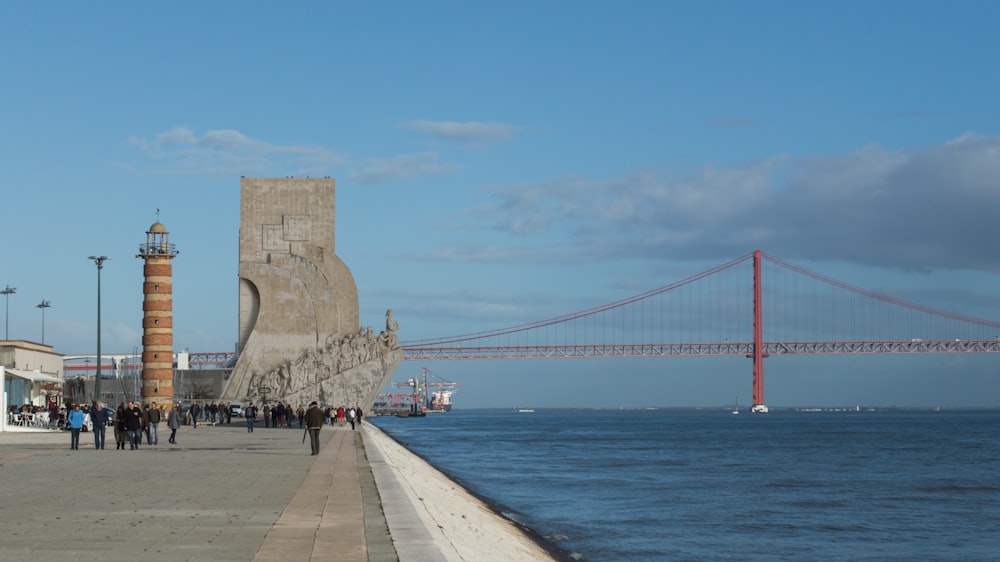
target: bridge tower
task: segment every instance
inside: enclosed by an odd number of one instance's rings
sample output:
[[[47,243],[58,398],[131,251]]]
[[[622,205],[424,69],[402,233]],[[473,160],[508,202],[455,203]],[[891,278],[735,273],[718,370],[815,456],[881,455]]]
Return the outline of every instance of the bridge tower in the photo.
[[[172,268],[171,261],[178,253],[169,240],[169,233],[164,225],[157,220],[146,233],[146,242],[142,244],[136,257],[144,260],[143,309],[143,323],[142,382],[141,395],[143,403],[156,402],[160,405],[173,403],[174,394],[173,384],[172,317]]]
[[[748,357],[752,359],[753,367],[752,402],[751,413],[768,413],[768,408],[764,402],[763,361],[768,355],[763,350],[762,321],[762,296],[761,273],[762,252],[756,249],[753,253],[753,273],[754,277],[753,284],[753,351]]]

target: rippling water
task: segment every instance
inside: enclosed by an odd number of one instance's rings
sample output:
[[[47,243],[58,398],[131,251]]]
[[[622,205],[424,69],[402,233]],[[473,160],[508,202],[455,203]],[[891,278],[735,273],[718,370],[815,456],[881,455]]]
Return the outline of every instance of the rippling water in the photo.
[[[977,560],[1000,559],[1000,411],[947,411],[775,412],[765,415],[733,415],[724,410],[539,410],[533,413],[491,410],[467,410],[416,418],[373,418],[369,419],[420,456],[575,557],[586,560],[771,559],[908,559]]]

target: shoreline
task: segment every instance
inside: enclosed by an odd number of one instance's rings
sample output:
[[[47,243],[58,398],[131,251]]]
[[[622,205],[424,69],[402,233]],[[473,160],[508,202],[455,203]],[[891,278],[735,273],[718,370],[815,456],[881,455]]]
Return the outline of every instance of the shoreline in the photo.
[[[432,539],[445,556],[452,552],[460,560],[532,560],[564,562],[576,559],[531,528],[503,515],[502,506],[469,490],[456,479],[426,461],[376,425],[366,421],[364,425],[366,443],[375,447],[418,513]]]

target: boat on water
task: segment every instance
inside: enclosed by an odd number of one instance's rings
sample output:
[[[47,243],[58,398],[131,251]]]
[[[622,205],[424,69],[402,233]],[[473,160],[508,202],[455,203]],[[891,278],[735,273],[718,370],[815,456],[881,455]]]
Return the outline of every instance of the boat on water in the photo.
[[[432,391],[430,405],[427,411],[430,412],[450,412],[452,409],[452,404],[451,397],[455,391],[447,389]]]
[[[431,372],[427,368],[423,368],[417,377],[410,378],[403,382],[392,383],[395,388],[406,388],[411,392],[394,395],[397,397],[402,396],[416,404],[421,416],[427,413],[439,413],[452,411],[452,397],[458,390],[460,383],[449,381]]]
[[[737,395],[735,405],[732,411],[730,412],[734,415],[738,415],[739,413],[738,397]]]
[[[533,413],[536,411],[533,409],[518,409],[518,412],[521,413]]]

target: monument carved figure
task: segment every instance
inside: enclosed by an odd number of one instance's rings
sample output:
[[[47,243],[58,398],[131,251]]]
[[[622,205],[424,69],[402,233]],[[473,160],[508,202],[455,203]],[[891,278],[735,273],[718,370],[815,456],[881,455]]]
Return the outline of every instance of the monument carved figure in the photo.
[[[389,309],[386,314],[386,330],[376,336],[371,327],[360,327],[357,289],[352,275],[335,251],[335,183],[333,179],[241,178],[240,195],[239,329],[238,358],[222,396],[223,400],[275,400],[302,405],[315,400],[324,405],[358,405],[367,410],[404,357],[395,332],[400,328]]]

